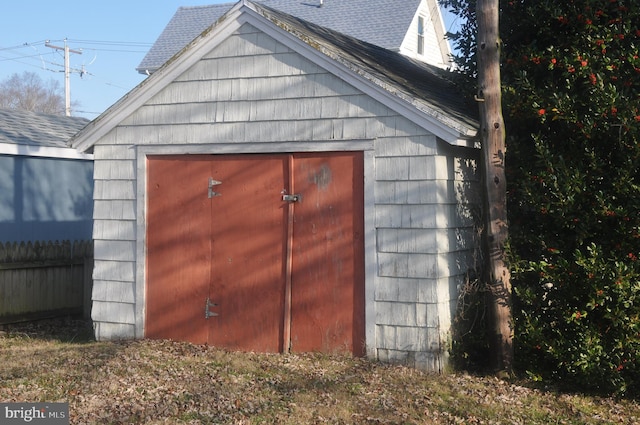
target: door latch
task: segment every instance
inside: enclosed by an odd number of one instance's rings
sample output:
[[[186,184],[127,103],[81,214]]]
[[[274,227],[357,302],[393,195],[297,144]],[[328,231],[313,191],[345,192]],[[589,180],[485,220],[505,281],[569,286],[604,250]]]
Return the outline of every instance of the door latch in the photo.
[[[212,187],[222,184],[222,182],[215,180],[211,177],[210,177],[208,181],[208,198],[210,199],[217,196],[221,196],[221,193],[215,192]]]
[[[281,192],[282,197],[282,201],[289,202],[294,203],[292,202],[297,202],[301,201],[302,197],[302,195],[298,194],[288,194],[286,189],[283,189]]]
[[[282,190],[284,191],[280,192],[282,195],[282,200],[286,202],[297,202],[301,200],[302,200],[302,196],[298,193],[296,193],[289,195],[286,190]]]
[[[218,316],[218,313],[217,313],[210,311],[210,307],[214,307],[218,305],[218,304],[211,302],[211,300],[207,297],[205,305],[205,319],[209,319],[210,317],[214,317]]]
[[[301,200],[301,195],[297,194],[283,194],[282,196],[282,200],[288,202],[297,202]]]

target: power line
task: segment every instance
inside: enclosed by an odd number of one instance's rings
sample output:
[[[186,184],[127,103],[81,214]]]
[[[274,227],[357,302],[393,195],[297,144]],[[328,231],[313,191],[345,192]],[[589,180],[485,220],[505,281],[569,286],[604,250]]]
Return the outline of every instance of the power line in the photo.
[[[50,65],[59,66],[61,66],[52,62],[41,59],[41,63],[36,64],[22,61],[20,57],[16,58],[8,58],[4,57],[4,59],[0,59],[0,62],[9,61],[10,61],[24,65],[29,66],[47,71],[54,72],[60,72],[57,70],[48,68],[45,64],[45,63]]]
[[[143,47],[150,47],[154,43],[144,42],[138,42],[116,41],[92,40],[72,39],[68,39],[69,42],[87,44],[105,45],[120,46],[125,46],[125,47],[129,46],[134,47],[132,46]]]
[[[117,49],[104,49],[97,47],[86,48],[87,50],[106,51],[128,53],[146,53],[147,49],[152,46],[152,43],[144,42],[112,41],[100,40],[65,39],[67,42],[100,46],[104,46],[138,48],[145,48],[145,50]],[[48,42],[64,42],[65,38],[60,40],[44,40],[33,42],[29,42],[18,45],[7,47],[0,47],[0,51],[6,51],[22,49],[28,47],[35,48],[34,46],[44,45]]]
[[[34,46],[35,45],[39,45],[44,44],[46,40],[41,40],[41,41],[30,43],[24,43],[19,45],[8,47],[0,48],[0,51],[5,50],[13,50],[21,48],[30,47]]]
[[[47,43],[56,42],[65,42],[65,38],[61,40],[43,40],[31,42],[27,42],[22,44],[8,47],[0,47],[0,52],[7,52],[16,55],[12,57],[4,54],[0,55],[0,62],[13,62],[53,72],[62,72],[55,69],[51,69],[49,66],[64,68],[63,64],[50,61],[45,58],[48,56],[59,54],[59,52],[54,52],[30,54],[18,54],[18,50],[26,48],[30,48],[38,51],[36,46],[46,46]],[[66,39],[67,42],[80,43],[98,46],[81,49],[80,50],[98,52],[123,53],[145,53],[149,50],[134,49],[136,48],[151,46],[153,43],[103,40]],[[72,68],[71,71],[82,75],[94,75],[86,71],[83,64],[82,69]],[[99,46],[110,47],[132,47],[133,49],[103,48]],[[36,59],[40,60],[38,64],[30,63],[29,60]]]
[[[106,56],[116,54],[144,54],[153,43],[109,40],[95,40],[73,39],[49,40],[41,40],[10,46],[0,46],[0,63],[12,62],[50,72],[65,72],[69,74],[76,73],[89,80],[93,80],[97,83],[106,86],[125,91],[129,90],[128,85],[116,83],[109,78],[105,78],[92,72],[88,72],[85,68],[85,64],[65,67],[59,58],[64,58],[62,51],[65,47],[60,47],[52,52],[48,48],[46,53],[38,53],[41,47],[50,47],[46,44],[56,43],[60,46],[67,43],[73,44],[74,48],[96,58],[102,55]],[[98,115],[98,112],[88,111],[73,111],[87,114]],[[89,69],[95,58],[89,62]],[[65,86],[65,98],[67,91]]]
[[[90,48],[86,48],[83,50],[100,51],[106,52],[127,53],[145,53],[148,51],[146,50],[132,50],[112,49],[104,49]]]
[[[41,57],[45,55],[50,55],[55,54],[53,52],[46,54],[42,54],[24,55],[11,58],[13,57],[0,56],[4,59],[0,59],[0,62],[16,60],[16,61],[20,59],[26,59],[30,58]]]

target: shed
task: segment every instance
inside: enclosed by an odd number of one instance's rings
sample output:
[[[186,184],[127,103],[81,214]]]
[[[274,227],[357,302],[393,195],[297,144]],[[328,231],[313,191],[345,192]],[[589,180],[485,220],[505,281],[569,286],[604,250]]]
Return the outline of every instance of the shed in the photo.
[[[16,242],[68,240],[90,240],[92,236],[93,178],[92,154],[80,153],[67,145],[69,139],[89,122],[86,118],[60,116],[9,109],[0,109],[0,199],[0,242]]]
[[[95,164],[93,320],[97,339],[166,338],[217,345],[231,349],[274,352],[304,351],[347,352],[387,361],[401,361],[420,368],[439,371],[445,367],[458,286],[472,267],[474,248],[474,213],[479,205],[477,121],[439,69],[247,0],[238,3],[174,57],[75,136],[70,144],[83,152],[93,152]]]

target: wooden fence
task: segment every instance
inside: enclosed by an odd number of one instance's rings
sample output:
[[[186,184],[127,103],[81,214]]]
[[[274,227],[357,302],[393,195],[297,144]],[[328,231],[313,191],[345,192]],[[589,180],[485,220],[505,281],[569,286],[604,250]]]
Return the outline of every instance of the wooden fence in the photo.
[[[67,315],[82,315],[86,318],[90,318],[93,259],[93,241],[57,242],[13,243],[0,244],[0,324]]]

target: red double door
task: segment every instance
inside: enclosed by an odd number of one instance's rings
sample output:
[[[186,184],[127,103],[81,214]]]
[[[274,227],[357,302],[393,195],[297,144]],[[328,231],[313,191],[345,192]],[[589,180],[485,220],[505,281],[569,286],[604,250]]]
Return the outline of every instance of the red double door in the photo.
[[[156,156],[148,157],[147,204],[147,266],[145,337],[173,339],[213,345],[235,350],[269,352],[297,351],[348,352],[361,356],[364,349],[363,157],[361,151],[344,153]]]

